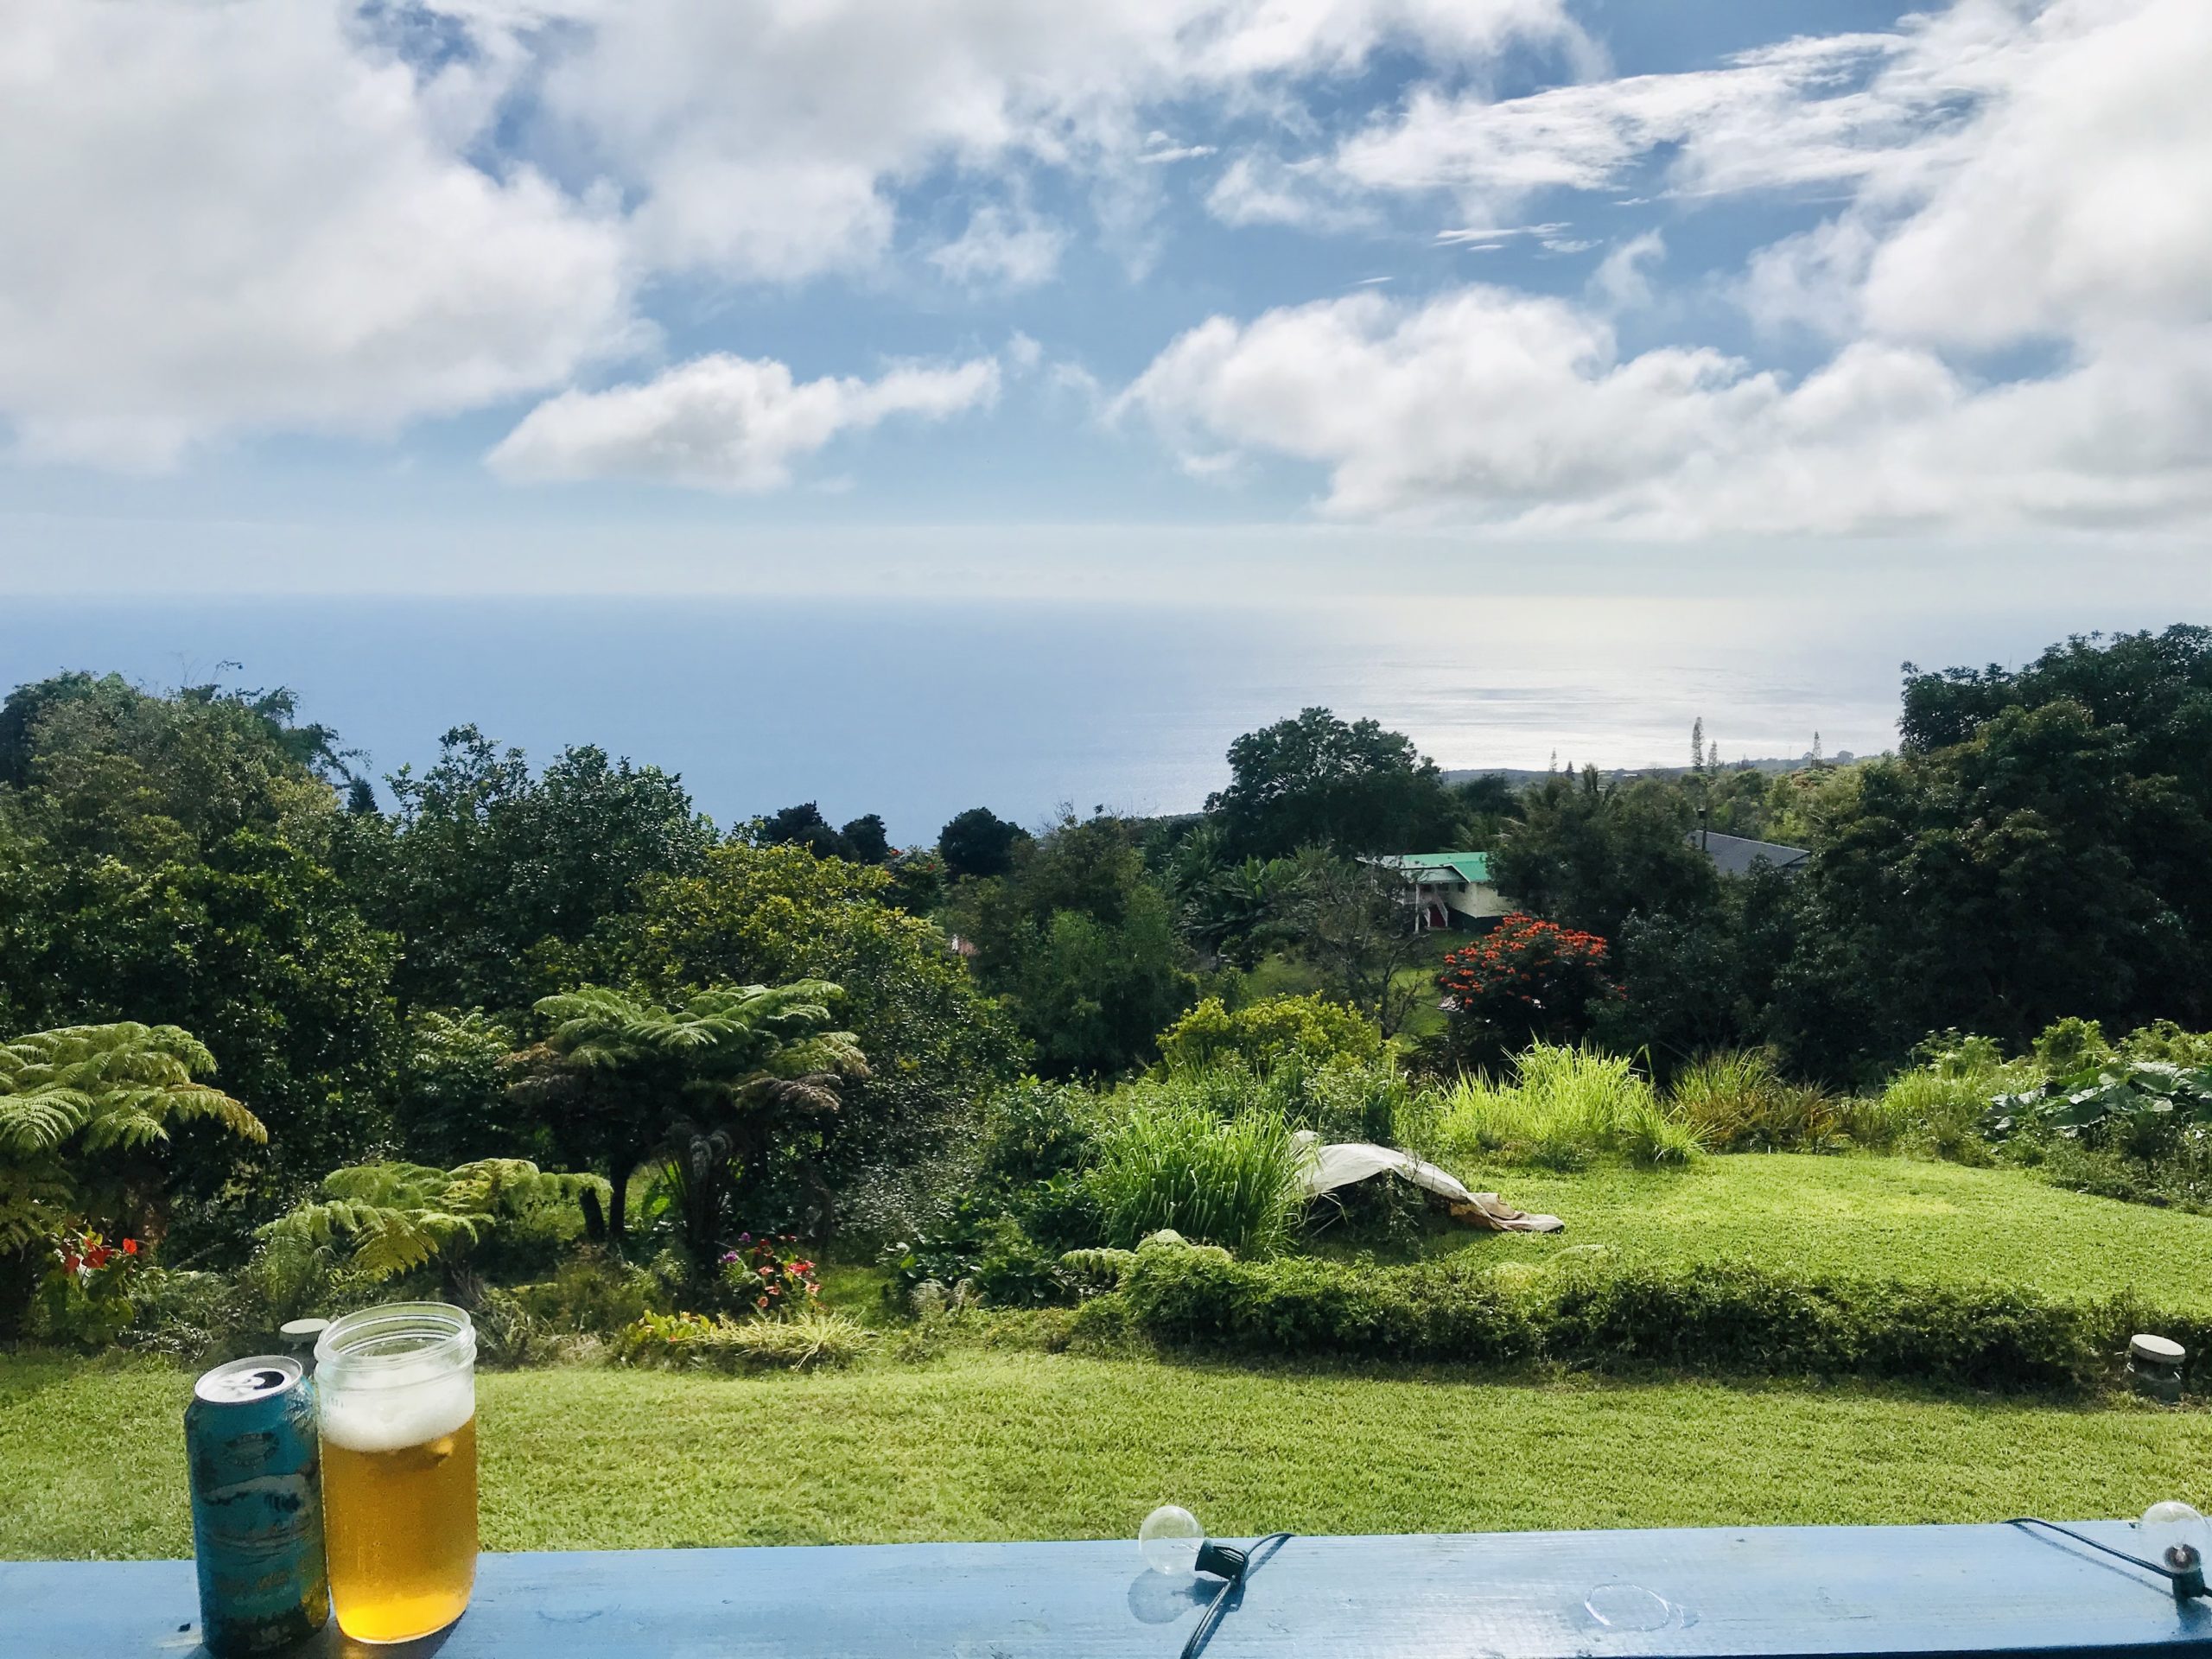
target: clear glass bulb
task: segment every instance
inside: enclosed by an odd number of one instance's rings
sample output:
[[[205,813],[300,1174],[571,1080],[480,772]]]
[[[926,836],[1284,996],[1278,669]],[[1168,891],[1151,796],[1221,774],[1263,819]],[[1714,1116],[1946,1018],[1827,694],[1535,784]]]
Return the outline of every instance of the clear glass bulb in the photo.
[[[1186,1577],[1195,1575],[1197,1555],[1206,1534],[1196,1517],[1180,1506],[1164,1505],[1154,1510],[1142,1523],[1138,1536],[1140,1550],[1148,1567],[1163,1575]]]
[[[2200,1512],[2184,1502],[2171,1500],[2152,1504],[2144,1513],[2139,1523],[2142,1541],[2152,1558],[2171,1567],[2186,1564],[2172,1560],[2171,1551],[2184,1544],[2195,1551],[2199,1562],[2204,1561],[2208,1550],[2212,1548],[2212,1527]]]

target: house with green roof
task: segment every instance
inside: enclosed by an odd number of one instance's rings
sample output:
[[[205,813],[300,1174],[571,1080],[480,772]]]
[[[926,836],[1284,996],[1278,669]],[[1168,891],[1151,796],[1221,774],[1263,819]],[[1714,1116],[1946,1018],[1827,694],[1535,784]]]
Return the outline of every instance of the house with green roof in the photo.
[[[1398,872],[1407,884],[1407,900],[1414,913],[1416,931],[1453,929],[1481,930],[1510,910],[1491,880],[1489,855],[1484,852],[1460,851],[1372,856],[1364,862]]]

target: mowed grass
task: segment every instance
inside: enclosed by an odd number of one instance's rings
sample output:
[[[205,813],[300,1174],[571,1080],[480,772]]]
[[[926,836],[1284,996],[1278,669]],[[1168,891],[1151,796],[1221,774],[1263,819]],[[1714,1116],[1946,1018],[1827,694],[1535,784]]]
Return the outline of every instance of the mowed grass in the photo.
[[[1155,1503],[1185,1503],[1224,1535],[1658,1525],[1970,1521],[2028,1513],[2122,1516],[2176,1494],[2205,1501],[2204,1414],[2117,1406],[2075,1408],[1847,1388],[1563,1382],[1502,1384],[1414,1372],[1190,1367],[1141,1360],[967,1350],[921,1366],[879,1363],[848,1375],[747,1378],[581,1369],[489,1375],[481,1379],[483,1540],[493,1550],[1127,1536]],[[189,1379],[164,1367],[0,1356],[0,1558],[177,1556],[189,1553],[180,1431]]]
[[[1557,1213],[1568,1224],[1564,1234],[1536,1236],[1435,1232],[1423,1240],[1423,1253],[1472,1249],[1492,1259],[1549,1260],[1573,1246],[1602,1246],[1619,1260],[1695,1261],[1729,1257],[1840,1274],[2027,1286],[2062,1298],[2097,1298],[2128,1291],[2176,1313],[2212,1310],[2212,1218],[2063,1192],[2015,1169],[1980,1169],[1897,1157],[1741,1154],[1700,1159],[1682,1171],[1645,1172],[1614,1166],[1564,1174],[1528,1166],[1486,1166],[1454,1160],[1454,1173],[1529,1211]]]

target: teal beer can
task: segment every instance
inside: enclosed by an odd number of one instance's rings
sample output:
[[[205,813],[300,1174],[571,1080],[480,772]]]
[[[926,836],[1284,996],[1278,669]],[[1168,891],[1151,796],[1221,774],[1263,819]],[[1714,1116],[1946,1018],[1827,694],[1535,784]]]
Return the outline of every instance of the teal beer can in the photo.
[[[277,1652],[314,1634],[327,1621],[329,1605],[322,1523],[316,1417],[309,1382],[298,1359],[264,1355],[235,1361],[202,1375],[184,1416],[203,1643],[224,1658]]]

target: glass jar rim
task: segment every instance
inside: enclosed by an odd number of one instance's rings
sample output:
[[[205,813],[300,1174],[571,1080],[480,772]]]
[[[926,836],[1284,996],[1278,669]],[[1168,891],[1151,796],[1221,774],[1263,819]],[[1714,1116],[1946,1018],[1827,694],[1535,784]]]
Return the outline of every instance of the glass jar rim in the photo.
[[[335,1319],[317,1339],[315,1351],[319,1372],[331,1368],[342,1371],[348,1385],[404,1385],[425,1381],[424,1370],[454,1370],[474,1363],[476,1339],[469,1314],[459,1306],[436,1302],[397,1302],[357,1311]]]

